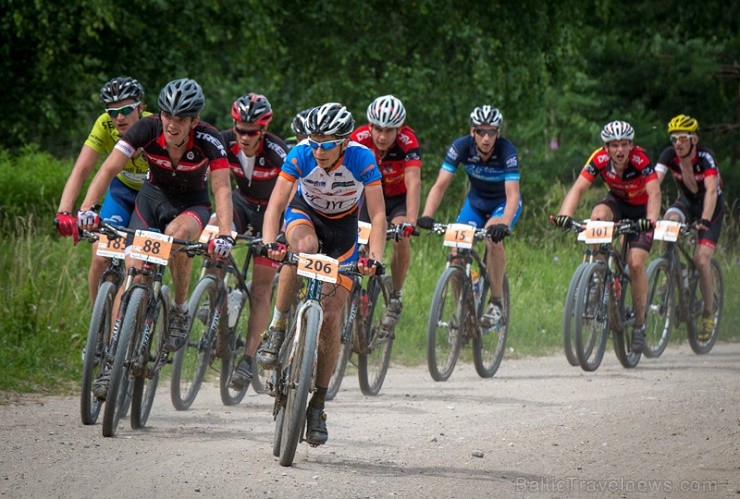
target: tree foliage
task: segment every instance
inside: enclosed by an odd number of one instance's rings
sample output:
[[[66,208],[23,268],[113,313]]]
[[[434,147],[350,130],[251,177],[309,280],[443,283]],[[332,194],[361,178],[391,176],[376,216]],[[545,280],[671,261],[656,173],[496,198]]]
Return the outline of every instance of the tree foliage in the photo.
[[[175,4],[161,0],[71,0],[67,2],[0,0],[0,28],[3,34],[0,60],[2,149],[17,151],[30,143],[61,157],[73,157],[100,108],[96,93],[103,82],[116,75],[129,74],[144,83],[148,108],[156,111],[157,92],[168,80],[188,76],[200,82],[208,98],[203,118],[220,127],[230,126],[228,108],[235,98],[251,90],[267,94],[276,112],[271,130],[287,134],[290,120],[302,108],[328,101],[344,102],[362,124],[368,103],[376,96],[391,92],[403,100],[408,112],[408,124],[418,132],[425,158],[424,182],[430,183],[447,146],[456,137],[467,132],[467,116],[474,106],[489,102],[501,108],[505,118],[505,134],[518,147],[526,173],[525,194],[534,199],[556,181],[569,182],[598,142],[598,130],[607,120],[628,119],[638,131],[637,141],[655,156],[666,145],[665,122],[676,113],[694,114],[702,125],[702,139],[718,152],[726,183],[736,189],[740,176],[729,166],[738,164],[739,79],[717,78],[720,68],[738,64],[740,6],[735,2],[588,2],[571,0],[544,3],[527,0],[494,0],[483,5],[469,0],[371,0],[351,3],[323,2],[301,4],[244,0],[237,5],[219,0],[183,0]]]

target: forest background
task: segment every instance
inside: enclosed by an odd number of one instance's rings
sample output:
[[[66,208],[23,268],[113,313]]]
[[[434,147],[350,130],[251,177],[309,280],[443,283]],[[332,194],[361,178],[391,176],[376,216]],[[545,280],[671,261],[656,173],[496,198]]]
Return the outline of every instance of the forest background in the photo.
[[[579,250],[571,239],[555,232],[547,222],[591,152],[600,145],[599,131],[608,120],[628,120],[636,130],[636,141],[654,160],[669,143],[665,125],[672,116],[683,112],[699,119],[701,141],[713,149],[719,162],[727,211],[720,249],[725,270],[736,277],[740,184],[740,2],[527,1],[411,0],[327,2],[185,0],[175,3],[158,0],[71,0],[67,2],[0,0],[0,231],[3,240],[0,265],[5,293],[0,309],[0,374],[39,367],[50,357],[60,359],[44,372],[52,375],[58,367],[75,377],[77,366],[58,352],[82,343],[89,311],[84,278],[90,253],[56,237],[51,223],[66,177],[93,122],[102,111],[97,92],[104,81],[119,75],[132,75],[145,86],[148,109],[156,113],[159,89],[170,80],[187,76],[200,82],[207,99],[202,118],[222,129],[231,126],[229,107],[236,98],[251,91],[267,95],[276,114],[269,129],[281,136],[290,136],[289,122],[300,109],[330,101],[341,102],[351,110],[358,124],[364,123],[367,105],[376,96],[392,93],[402,100],[421,144],[423,193],[428,192],[451,141],[468,132],[468,116],[473,107],[487,103],[500,108],[505,118],[503,133],[519,150],[525,211],[510,245],[522,256],[509,258],[514,288],[523,298],[531,281],[516,278],[517,268],[534,267],[568,253],[577,262]],[[438,218],[449,221],[455,216],[468,186],[459,173]],[[549,317],[529,329],[546,331],[550,339],[531,349],[534,353],[557,345],[557,318]],[[566,286],[574,264],[552,275],[560,287]],[[44,380],[16,385],[2,374],[0,387],[45,386]],[[671,180],[664,183],[664,205],[676,198],[675,186]],[[723,334],[733,338],[738,317],[727,317]],[[427,270],[432,283],[411,282],[410,286],[431,287],[442,268]],[[552,307],[563,306],[560,290],[534,300],[553,299]],[[586,217],[591,207],[585,199],[578,214]],[[429,303],[423,302],[418,311],[424,315]]]

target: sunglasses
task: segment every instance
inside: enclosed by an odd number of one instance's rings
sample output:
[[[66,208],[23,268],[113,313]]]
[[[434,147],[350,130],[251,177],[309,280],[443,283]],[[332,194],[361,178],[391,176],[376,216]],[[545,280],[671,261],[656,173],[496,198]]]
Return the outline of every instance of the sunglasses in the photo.
[[[497,135],[498,133],[498,129],[483,129],[478,128],[474,129],[475,134],[482,137],[487,135],[493,137]]]
[[[692,134],[682,134],[680,135],[671,135],[670,137],[670,141],[674,144],[678,142],[683,142],[681,143],[688,141],[692,136]]]
[[[312,139],[308,139],[308,143],[313,150],[317,150],[320,147],[322,150],[327,151],[334,149],[338,145],[346,139],[340,139],[327,141],[323,142],[319,142]]]
[[[135,103],[116,108],[107,108],[106,111],[111,118],[117,118],[119,114],[126,116],[130,115],[140,104],[140,102],[135,102]]]
[[[258,129],[250,130],[240,128],[235,126],[234,129],[237,134],[241,136],[246,136],[253,137],[259,135],[262,131],[262,129]]]

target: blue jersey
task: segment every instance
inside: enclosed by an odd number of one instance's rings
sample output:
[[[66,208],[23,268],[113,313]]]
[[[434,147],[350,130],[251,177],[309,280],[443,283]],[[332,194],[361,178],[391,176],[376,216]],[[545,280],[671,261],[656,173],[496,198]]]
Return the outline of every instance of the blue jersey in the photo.
[[[308,142],[300,142],[291,149],[282,167],[281,177],[293,182],[298,182],[298,189],[296,196],[303,198],[308,205],[316,211],[334,218],[339,217],[356,209],[365,186],[381,185],[381,175],[376,163],[374,154],[367,148],[351,140],[339,161],[329,172],[318,166]]]
[[[509,141],[503,138],[498,138],[494,146],[493,154],[487,161],[483,161],[477,148],[475,140],[472,136],[468,135],[458,138],[453,142],[448,151],[441,169],[454,174],[461,162],[470,180],[471,187],[470,194],[486,199],[506,199],[504,181],[520,181],[517,150]]]

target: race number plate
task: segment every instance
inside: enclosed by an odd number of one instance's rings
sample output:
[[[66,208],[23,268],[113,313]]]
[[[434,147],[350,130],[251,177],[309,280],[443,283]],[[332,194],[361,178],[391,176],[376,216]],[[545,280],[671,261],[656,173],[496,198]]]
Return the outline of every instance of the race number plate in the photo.
[[[110,258],[123,259],[125,258],[125,251],[126,240],[125,236],[111,239],[105,234],[99,234],[98,245],[96,253],[99,256]]]
[[[358,244],[364,245],[368,243],[371,229],[371,224],[363,221],[358,221],[358,235],[357,240]]]
[[[582,240],[587,244],[593,244],[608,243],[613,240],[614,222],[606,221],[591,220],[586,223],[586,228],[582,233]]]
[[[656,240],[661,240],[671,242],[677,241],[679,235],[681,224],[678,222],[666,220],[657,220],[653,237]]]
[[[141,230],[137,230],[135,234],[133,243],[131,246],[131,257],[139,260],[146,261],[163,265],[167,265],[171,250],[173,237],[167,235],[155,232]]]
[[[312,254],[300,253],[297,270],[299,275],[331,283],[337,283],[339,276],[338,271],[339,263],[336,259],[320,254]]]
[[[448,224],[445,234],[443,245],[449,247],[470,249],[473,245],[476,227],[466,224],[456,224]]]

